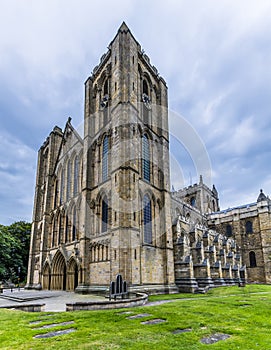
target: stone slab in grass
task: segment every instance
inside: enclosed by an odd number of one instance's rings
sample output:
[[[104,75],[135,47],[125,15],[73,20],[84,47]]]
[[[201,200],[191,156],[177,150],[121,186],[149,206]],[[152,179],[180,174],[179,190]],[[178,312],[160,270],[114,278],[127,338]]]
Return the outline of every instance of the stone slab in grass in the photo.
[[[141,322],[141,324],[146,325],[148,325],[157,324],[162,323],[167,321],[163,319],[154,319],[150,320]]]
[[[190,328],[186,328],[184,329],[177,329],[172,332],[172,334],[178,334],[190,332],[193,330]]]
[[[40,320],[35,320],[37,321],[32,321],[28,323],[32,325],[34,325],[39,324],[44,321]]]
[[[201,339],[201,343],[206,344],[213,344],[219,341],[228,339],[229,337],[230,339],[230,335],[226,334],[222,334],[218,333],[219,334],[214,334],[208,337],[203,338]]]
[[[63,326],[67,325],[74,324],[74,321],[67,321],[69,322],[56,323],[45,325],[41,327],[35,329],[41,330],[39,329],[44,329],[53,328],[59,326]]]
[[[127,319],[137,319],[145,317],[151,316],[151,314],[145,313],[141,314],[139,314],[127,317]]]
[[[49,338],[62,335],[71,333],[77,330],[73,328],[71,328],[69,329],[61,330],[53,332],[46,333],[44,334],[40,334],[33,337],[35,338]]]
[[[118,313],[118,315],[126,315],[133,314],[133,312],[129,311],[126,311]]]

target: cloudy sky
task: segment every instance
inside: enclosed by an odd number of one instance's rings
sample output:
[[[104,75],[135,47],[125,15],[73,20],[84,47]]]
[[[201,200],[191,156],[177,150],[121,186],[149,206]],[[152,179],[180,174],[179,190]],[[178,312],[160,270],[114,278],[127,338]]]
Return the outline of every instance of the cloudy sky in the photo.
[[[54,126],[64,127],[67,118],[71,115],[73,125],[78,126],[82,122],[83,114],[84,82],[113,38],[122,21],[126,22],[134,35],[168,84],[171,133],[171,143],[172,183],[175,189],[198,181],[202,159],[212,170],[212,180],[219,192],[221,208],[225,208],[255,201],[261,187],[267,195],[271,193],[271,175],[270,171],[271,139],[271,1],[223,0],[218,1],[142,0],[87,1],[81,0],[0,0],[0,122],[0,224],[8,224],[16,220],[31,220],[36,167],[37,151]],[[200,155],[194,150],[203,150]]]

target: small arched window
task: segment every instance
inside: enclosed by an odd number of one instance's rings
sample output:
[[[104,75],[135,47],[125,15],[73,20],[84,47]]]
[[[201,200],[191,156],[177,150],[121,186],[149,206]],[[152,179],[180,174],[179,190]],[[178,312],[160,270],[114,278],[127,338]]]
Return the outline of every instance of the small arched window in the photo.
[[[104,83],[103,91],[103,95],[105,96],[108,95],[109,91],[109,83],[108,78]]]
[[[249,252],[249,257],[250,267],[252,268],[257,267],[256,259],[256,255],[254,251],[250,251],[252,252]]]
[[[104,197],[102,200],[102,219],[101,232],[103,233],[107,231],[108,221],[108,208],[107,197]]]
[[[190,201],[190,205],[193,207],[197,206],[196,205],[196,198],[195,197],[191,197]]]
[[[253,233],[253,226],[251,221],[247,221],[245,225],[246,233],[248,234]]]
[[[149,181],[150,181],[150,149],[149,140],[146,134],[143,135],[142,144],[142,175],[144,180]]]
[[[77,228],[77,216],[76,207],[73,208],[72,217],[72,241],[75,241],[76,240]]]
[[[215,200],[212,200],[212,210],[215,211],[216,211],[216,207]]]
[[[105,136],[103,140],[102,153],[102,181],[106,181],[108,177],[108,153],[109,145],[108,136]]]
[[[149,96],[149,90],[147,81],[144,79],[143,82],[143,94],[147,94],[145,95]]]
[[[104,82],[103,89],[103,95],[101,101],[101,108],[103,112],[103,121],[104,125],[106,125],[108,121],[109,117],[109,108],[108,110],[109,104],[109,81],[108,79]]]
[[[144,78],[143,83],[143,87],[142,92],[143,92],[142,96],[143,106],[143,121],[146,125],[147,124],[150,122],[149,118],[150,116],[151,102],[149,88],[147,81]]]
[[[77,155],[74,160],[74,168],[73,166],[74,172],[73,191],[74,196],[77,195],[78,191],[79,177],[79,160]]]
[[[148,195],[145,195],[143,199],[143,214],[144,232],[144,243],[151,244],[152,244],[152,208],[151,201]]]
[[[226,227],[226,233],[227,237],[231,237],[232,235],[232,227],[229,223]]]

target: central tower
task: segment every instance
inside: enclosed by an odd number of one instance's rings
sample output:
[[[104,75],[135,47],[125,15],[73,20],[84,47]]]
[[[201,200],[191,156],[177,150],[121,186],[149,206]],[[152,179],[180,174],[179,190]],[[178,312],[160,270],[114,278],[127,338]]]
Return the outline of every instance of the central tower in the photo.
[[[85,89],[84,145],[82,184],[83,209],[81,213],[83,225],[80,232],[85,232],[80,242],[80,250],[82,258],[81,282],[78,287],[77,291],[86,291],[107,285],[120,273],[132,289],[142,289],[168,291],[175,287],[174,278],[173,245],[170,208],[168,112],[167,85],[135,39],[124,22],[109,47],[108,52],[101,57],[100,64],[94,68],[92,75],[86,80]]]

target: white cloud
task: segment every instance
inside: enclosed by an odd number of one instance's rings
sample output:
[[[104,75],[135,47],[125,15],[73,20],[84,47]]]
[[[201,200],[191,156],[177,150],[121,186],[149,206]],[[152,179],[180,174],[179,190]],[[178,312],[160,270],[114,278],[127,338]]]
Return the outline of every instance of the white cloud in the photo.
[[[269,107],[271,96],[271,69],[269,63],[271,56],[271,4],[269,0],[256,1],[232,0],[210,1],[190,0],[149,1],[121,0],[100,2],[79,0],[51,0],[29,1],[27,6],[20,0],[0,1],[1,8],[0,37],[0,77],[1,81],[0,102],[1,127],[6,139],[1,141],[0,161],[2,168],[0,175],[0,194],[2,201],[14,203],[12,208],[2,210],[9,218],[12,212],[23,210],[18,203],[23,200],[30,202],[26,194],[32,191],[35,176],[33,170],[27,170],[24,163],[35,164],[36,154],[31,147],[38,148],[55,124],[64,125],[68,116],[72,115],[75,126],[83,120],[83,84],[114,36],[121,22],[125,20],[144,49],[168,83],[170,107],[186,118],[206,145],[206,152],[211,158],[216,184],[226,199],[232,200],[241,192],[256,190],[262,182],[270,187],[268,177],[270,172],[269,149],[271,134]],[[187,162],[178,166],[181,170],[178,177],[178,170],[172,170],[180,184],[190,173],[195,174],[195,164],[201,164],[192,139],[187,156],[192,156],[194,164]],[[8,197],[14,187],[20,198],[19,202],[12,196]],[[181,133],[177,123],[171,133]],[[23,182],[25,190],[15,184]],[[25,205],[25,211],[29,212],[30,205]],[[23,154],[18,154],[17,149],[23,150]]]

